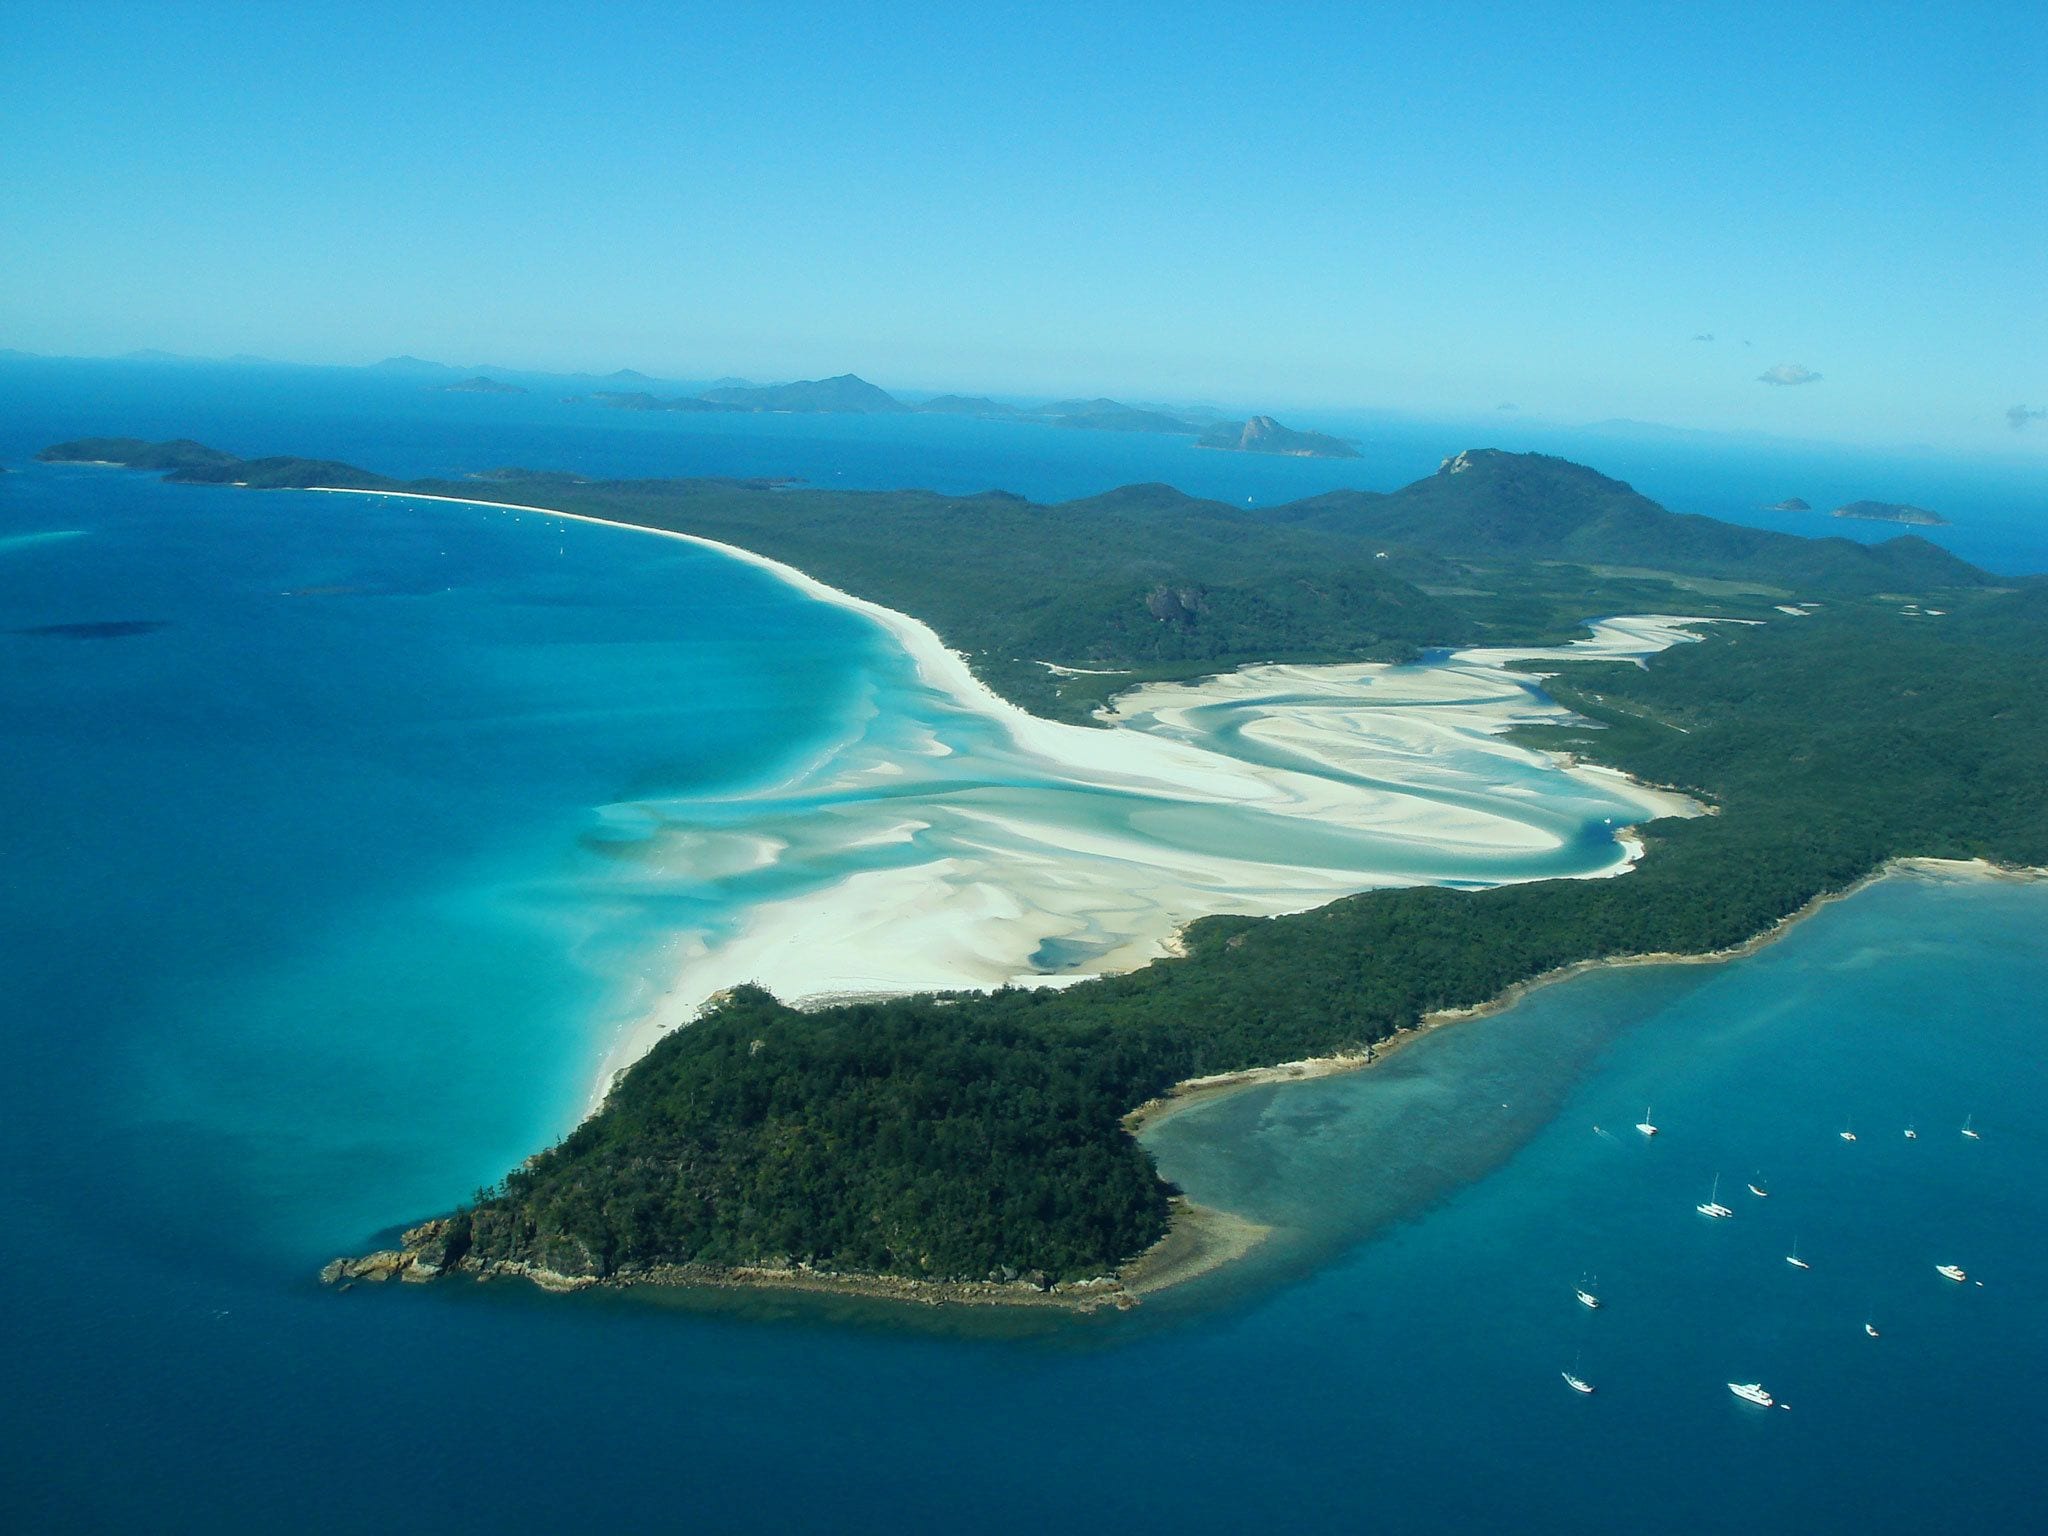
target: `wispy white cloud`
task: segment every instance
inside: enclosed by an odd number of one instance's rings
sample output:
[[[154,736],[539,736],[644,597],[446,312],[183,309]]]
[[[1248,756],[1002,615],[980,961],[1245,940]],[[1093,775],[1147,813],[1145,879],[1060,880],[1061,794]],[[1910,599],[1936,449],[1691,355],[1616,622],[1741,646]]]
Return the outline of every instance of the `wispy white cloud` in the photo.
[[[1798,363],[1781,363],[1771,367],[1758,376],[1760,382],[1780,386],[1801,385],[1821,380],[1822,375]]]

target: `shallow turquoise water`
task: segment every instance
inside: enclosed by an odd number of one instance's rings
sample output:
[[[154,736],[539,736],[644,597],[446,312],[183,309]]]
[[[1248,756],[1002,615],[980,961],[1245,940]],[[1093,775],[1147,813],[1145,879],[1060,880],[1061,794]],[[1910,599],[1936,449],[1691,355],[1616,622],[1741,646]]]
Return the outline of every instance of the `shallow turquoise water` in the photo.
[[[1012,1527],[1240,1530],[1249,1525],[1556,1528],[1650,1519],[1671,1530],[2023,1524],[2044,1337],[2041,1142],[2048,1092],[2033,1034],[2048,973],[2048,888],[1892,882],[1828,910],[1756,958],[1725,967],[1614,971],[1541,992],[1503,1017],[1439,1033],[1367,1075],[1222,1099],[1161,1126],[1155,1145],[1193,1192],[1282,1229],[1253,1261],[1124,1316],[1079,1321],[918,1315],[856,1305],[689,1299],[680,1306],[467,1289],[326,1295],[309,1278],[318,1259],[487,1181],[574,1120],[603,1031],[650,981],[649,933],[713,916],[731,891],[633,877],[642,828],[619,805],[731,806],[913,710],[900,659],[865,623],[689,547],[491,513],[164,488],[127,476],[45,469],[0,483],[0,533],[70,534],[0,547],[0,629],[125,620],[166,626],[113,638],[1,634],[0,1145],[6,1348],[0,1351],[0,1518],[23,1530],[584,1529],[600,1518],[658,1529]],[[1757,1416],[1726,1395],[1727,1379],[1764,1379],[1795,1411]],[[411,424],[395,438],[469,453],[460,424]],[[306,402],[251,429],[344,431]],[[1717,1170],[1737,1219],[1711,1226],[1692,1212]],[[1602,1390],[1581,1401],[1557,1377],[1574,1358]],[[1037,792],[1011,762],[981,796]],[[1649,1102],[1666,1134],[1646,1144],[1625,1129]],[[1588,1274],[1610,1303],[1594,1316],[1570,1299]],[[1931,1273],[1948,1260],[1987,1282],[1957,1289]],[[55,439],[26,402],[7,430]],[[1771,1200],[1734,1195],[1761,1168]]]

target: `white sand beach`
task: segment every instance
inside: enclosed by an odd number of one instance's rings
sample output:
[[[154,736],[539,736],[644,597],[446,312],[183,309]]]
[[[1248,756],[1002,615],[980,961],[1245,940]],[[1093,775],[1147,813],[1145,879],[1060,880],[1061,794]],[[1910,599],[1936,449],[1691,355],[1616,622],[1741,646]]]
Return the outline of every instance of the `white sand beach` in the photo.
[[[709,882],[732,892],[736,924],[674,933],[604,1046],[591,1108],[620,1071],[725,989],[752,980],[792,1004],[930,990],[1061,984],[1135,968],[1172,952],[1184,925],[1210,914],[1280,915],[1374,887],[1445,882],[1474,886],[1565,875],[1618,875],[1641,853],[1629,825],[1700,810],[1684,797],[1509,742],[1510,727],[1570,718],[1508,660],[1636,659],[1692,638],[1685,617],[1657,615],[1603,621],[1571,647],[1461,652],[1419,665],[1256,666],[1194,683],[1147,684],[1119,697],[1101,729],[1042,721],[993,694],[929,626],[757,553],[700,537],[541,508],[448,497],[408,497],[591,523],[710,548],[879,624],[910,659],[933,700],[930,735],[912,747],[854,740],[789,783],[743,797],[744,829],[691,827],[689,803],[594,808],[600,820],[653,825],[644,877]],[[779,871],[819,874],[773,888],[745,883]],[[978,722],[973,731],[948,730],[947,718]]]

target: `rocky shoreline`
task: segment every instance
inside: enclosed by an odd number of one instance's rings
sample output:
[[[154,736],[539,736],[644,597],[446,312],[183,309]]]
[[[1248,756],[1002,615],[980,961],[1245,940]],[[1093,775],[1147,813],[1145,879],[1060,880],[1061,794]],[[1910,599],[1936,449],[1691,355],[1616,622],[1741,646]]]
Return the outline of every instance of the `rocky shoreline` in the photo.
[[[438,1217],[403,1232],[400,1247],[334,1259],[320,1270],[321,1283],[343,1292],[360,1283],[426,1283],[457,1274],[480,1283],[501,1279],[520,1279],[557,1294],[591,1289],[630,1290],[640,1287],[684,1287],[741,1290],[762,1289],[864,1297],[932,1306],[953,1305],[1053,1307],[1087,1314],[1106,1308],[1125,1310],[1139,1305],[1138,1293],[1116,1274],[1062,1282],[1038,1271],[1003,1270],[982,1281],[929,1281],[907,1277],[832,1271],[792,1260],[739,1266],[692,1263],[628,1266],[604,1275],[565,1273],[525,1261],[479,1258],[462,1247],[455,1220]]]

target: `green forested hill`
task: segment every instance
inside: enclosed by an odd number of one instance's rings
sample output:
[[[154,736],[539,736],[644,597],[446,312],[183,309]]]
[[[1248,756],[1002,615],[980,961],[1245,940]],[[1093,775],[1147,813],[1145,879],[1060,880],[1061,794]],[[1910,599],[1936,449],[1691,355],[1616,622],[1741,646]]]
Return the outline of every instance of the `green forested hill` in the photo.
[[[1438,473],[1387,495],[1340,490],[1271,511],[1274,522],[1357,536],[1455,558],[1565,560],[1605,566],[1645,566],[1672,571],[1773,581],[1820,593],[1867,593],[1984,584],[1983,574],[1922,538],[1906,535],[1872,547],[1841,538],[1811,539],[1668,511],[1624,484],[1563,458],[1472,449],[1446,461]]]

